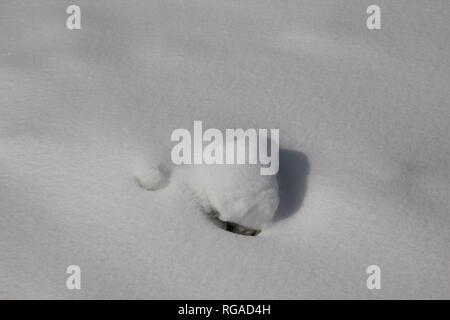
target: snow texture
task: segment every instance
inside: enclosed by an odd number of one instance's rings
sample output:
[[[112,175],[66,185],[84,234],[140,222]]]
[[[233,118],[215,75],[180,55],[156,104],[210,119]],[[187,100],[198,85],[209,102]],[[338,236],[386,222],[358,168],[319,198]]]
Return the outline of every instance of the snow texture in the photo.
[[[372,2],[356,0],[278,1],[269,0],[187,1],[172,0],[134,1],[76,1],[82,11],[81,31],[65,29],[67,1],[3,1],[0,5],[0,233],[0,298],[110,299],[115,298],[233,299],[370,298],[450,298],[450,152],[449,29],[450,3],[446,1],[378,0],[382,13],[382,30],[366,30],[366,9]],[[178,128],[191,128],[194,120],[202,120],[205,128],[279,128],[282,149],[278,179],[280,203],[273,222],[256,238],[223,231],[204,217],[202,199],[220,208],[233,220],[236,210],[229,202],[239,198],[239,190],[255,189],[255,194],[243,200],[245,211],[254,205],[272,209],[274,203],[257,202],[273,182],[249,180],[230,189],[234,177],[211,168],[194,177],[208,180],[203,184],[170,183],[154,192],[139,187],[135,177],[144,175],[143,183],[154,189],[166,180],[152,164],[170,164],[171,132]],[[82,290],[66,290],[66,267],[75,264],[82,269]],[[381,267],[381,290],[366,289],[367,267],[374,264]],[[169,181],[179,175],[169,171]],[[194,194],[213,192],[204,198]]]

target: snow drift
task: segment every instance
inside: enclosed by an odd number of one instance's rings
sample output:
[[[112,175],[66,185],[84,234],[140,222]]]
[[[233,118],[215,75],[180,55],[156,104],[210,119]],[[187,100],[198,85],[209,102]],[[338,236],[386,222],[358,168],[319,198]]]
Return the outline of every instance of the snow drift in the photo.
[[[57,1],[21,2],[4,0],[0,5],[0,248],[0,298],[213,298],[450,298],[450,215],[449,80],[449,1],[378,1],[382,11],[382,30],[368,31],[365,25],[367,3],[354,0],[342,2],[328,0],[310,1],[112,1],[76,1],[82,11],[82,30],[66,30],[66,3]],[[286,162],[280,160],[279,199],[283,213],[277,211],[274,222],[257,237],[245,237],[221,230],[202,216],[202,205],[184,184],[172,183],[152,193],[138,186],[135,177],[136,163],[167,164],[171,146],[170,135],[173,129],[187,127],[199,119],[213,128],[279,128]],[[66,267],[75,264],[82,269],[82,290],[65,289]],[[381,290],[366,289],[367,266],[376,264],[382,269]],[[218,190],[235,183],[214,170]],[[294,188],[290,177],[301,176],[309,171],[306,186]],[[163,183],[166,179],[156,170],[144,179]],[[248,186],[233,185],[233,194]],[[212,202],[222,206],[221,198]]]

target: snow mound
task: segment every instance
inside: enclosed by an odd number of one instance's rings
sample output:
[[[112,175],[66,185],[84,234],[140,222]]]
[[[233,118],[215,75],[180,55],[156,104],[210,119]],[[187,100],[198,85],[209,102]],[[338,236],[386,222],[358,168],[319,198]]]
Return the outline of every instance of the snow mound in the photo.
[[[217,212],[219,220],[239,225],[254,230],[263,230],[273,218],[279,203],[278,184],[275,176],[266,176],[260,175],[260,165],[206,165],[202,166],[189,168],[189,182],[190,186],[195,192],[206,210]]]
[[[152,191],[160,189],[164,187],[168,184],[169,180],[169,173],[164,167],[160,166],[156,166],[142,167],[143,166],[136,168],[135,173],[135,177],[139,185],[144,189]]]
[[[249,230],[257,232],[265,228],[273,218],[279,203],[278,186],[276,176],[264,176],[260,174],[260,165],[185,165],[172,168],[172,181],[185,185],[193,194],[196,202],[208,213],[213,213],[220,221],[228,223],[226,229],[247,235]],[[146,171],[137,176],[137,180],[140,186],[148,190],[155,190],[163,187],[169,183],[169,175],[164,166],[149,166]]]

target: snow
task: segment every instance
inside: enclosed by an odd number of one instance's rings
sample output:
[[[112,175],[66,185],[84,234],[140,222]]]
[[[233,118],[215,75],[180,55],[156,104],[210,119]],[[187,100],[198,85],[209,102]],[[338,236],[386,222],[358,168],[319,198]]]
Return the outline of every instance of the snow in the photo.
[[[174,165],[168,164],[148,164],[136,162],[135,176],[139,185],[143,188],[152,191],[160,189],[171,183],[181,184],[193,197],[192,201],[197,203],[204,213],[214,218],[219,226],[223,222],[238,226],[237,230],[259,232],[266,227],[274,220],[279,203],[279,193],[277,176],[274,170],[272,175],[263,174],[263,169],[269,167],[279,168],[278,157],[273,156],[269,159],[277,165],[270,162],[260,163],[258,154],[266,155],[269,149],[269,155],[278,154],[278,146],[275,141],[268,139],[266,135],[261,145],[256,139],[252,143],[244,136],[232,137],[219,145],[218,141],[213,141],[215,153],[222,154],[222,158],[214,156],[213,162],[193,164],[191,159],[186,163]],[[256,146],[256,152],[250,152],[250,148]],[[226,158],[232,163],[223,163]],[[202,146],[201,136],[198,145]],[[190,149],[183,152],[193,153]],[[238,158],[241,163],[236,163]],[[192,145],[191,140],[188,145]],[[223,228],[227,227],[226,223]]]
[[[82,30],[67,30],[65,24],[67,3],[55,1],[24,2],[3,1],[0,7],[0,250],[0,298],[56,298],[60,299],[99,298],[257,298],[450,298],[450,206],[449,89],[449,28],[450,4],[446,1],[420,2],[379,0],[382,11],[382,31],[368,31],[365,26],[367,3],[354,0],[343,3],[329,0],[311,1],[78,1],[82,14]],[[232,189],[233,178],[212,167],[204,183],[189,183],[204,177],[204,170],[186,183],[169,183],[155,192],[140,188],[135,177],[143,175],[151,190],[163,182],[157,164],[170,164],[171,134],[174,129],[191,127],[194,120],[202,120],[206,128],[279,128],[281,144],[279,186],[282,211],[258,237],[248,237],[223,231],[203,216],[204,201],[227,207],[231,204],[220,197],[226,193],[231,201],[241,188],[247,191],[256,186],[254,198],[245,198],[244,207],[264,196],[260,191],[275,182],[250,179]],[[82,290],[66,290],[66,267],[75,264],[82,269]],[[366,289],[366,267],[376,263],[382,271],[381,290]],[[198,186],[210,186],[216,180],[207,198],[192,194]]]
[[[160,189],[166,186],[169,182],[169,174],[164,167],[159,166],[149,166],[147,167],[141,167],[136,169],[134,174],[139,185],[145,189],[152,191]]]
[[[193,191],[195,199],[205,212],[217,212],[220,220],[227,222],[231,222],[253,230],[261,230],[268,226],[273,219],[279,202],[278,187],[277,179],[275,175],[261,175],[260,172],[261,165],[208,165],[184,166],[175,171],[173,179],[188,186],[189,190]]]

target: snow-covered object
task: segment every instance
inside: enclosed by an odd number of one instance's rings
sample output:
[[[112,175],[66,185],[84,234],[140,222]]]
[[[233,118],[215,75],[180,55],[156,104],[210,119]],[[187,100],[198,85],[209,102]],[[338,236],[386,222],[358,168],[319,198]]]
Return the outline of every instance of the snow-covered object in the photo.
[[[184,184],[188,186],[203,209],[208,213],[215,212],[221,221],[228,222],[256,231],[262,230],[272,220],[279,203],[278,188],[276,176],[265,176],[260,174],[260,165],[185,165],[172,168],[171,182]],[[156,167],[151,167],[148,172],[137,178],[140,185],[145,189],[154,190],[167,184],[163,179],[169,178],[168,174],[164,173],[165,169],[160,166],[159,172]]]
[[[248,152],[246,164],[188,165],[174,166],[170,171],[163,165],[146,167],[141,165],[137,172],[137,181],[142,187],[148,190],[154,190],[167,186],[170,175],[173,181],[187,185],[194,195],[196,200],[207,213],[211,213],[223,222],[230,223],[226,228],[231,229],[238,233],[249,235],[257,235],[273,218],[279,203],[278,183],[275,175],[261,175],[261,165],[248,163],[258,163],[259,149],[256,153]],[[244,137],[235,138],[234,143],[226,142],[224,146],[224,152],[234,147],[235,143],[240,142],[246,143]],[[274,146],[276,142],[269,139],[269,145]]]

